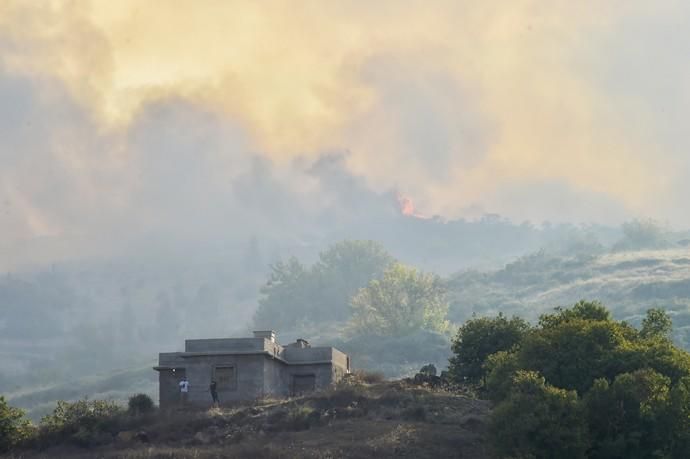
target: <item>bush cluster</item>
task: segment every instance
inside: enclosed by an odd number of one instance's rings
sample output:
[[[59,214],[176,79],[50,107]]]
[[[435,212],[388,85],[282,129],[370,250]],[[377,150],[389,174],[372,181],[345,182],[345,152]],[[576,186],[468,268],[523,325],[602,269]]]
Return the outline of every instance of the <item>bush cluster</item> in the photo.
[[[504,317],[473,319],[461,327],[454,343],[455,354],[451,367],[453,375],[478,387],[483,395],[497,402],[491,422],[492,443],[501,457],[624,458],[690,458],[690,354],[674,346],[668,336],[671,330],[669,315],[658,309],[649,310],[640,330],[612,319],[608,310],[600,303],[583,301],[567,309],[557,308],[554,313],[541,316],[538,324],[532,328],[518,319],[508,320]]]
[[[40,448],[66,443],[84,447],[91,447],[110,442],[119,431],[136,429],[151,419],[147,416],[155,411],[153,400],[146,394],[137,394],[130,397],[127,411],[114,401],[98,400],[58,401],[52,413],[43,417],[37,427],[32,425],[24,416],[23,411],[9,406],[0,396],[0,453],[19,446],[32,446]]]
[[[117,433],[120,423],[120,418],[124,413],[124,409],[114,402],[102,400],[79,400],[74,402],[58,401],[57,405],[53,412],[43,417],[40,423],[38,441],[42,446],[48,446],[53,444],[62,443],[66,438],[69,443],[87,447],[105,443],[111,440],[113,435]]]

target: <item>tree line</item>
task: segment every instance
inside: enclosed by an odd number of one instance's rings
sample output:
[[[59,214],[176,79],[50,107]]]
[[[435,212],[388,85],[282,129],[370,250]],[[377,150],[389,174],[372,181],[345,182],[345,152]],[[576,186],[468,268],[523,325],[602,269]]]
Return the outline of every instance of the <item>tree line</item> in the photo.
[[[256,327],[271,327],[292,330],[306,323],[340,322],[345,324],[350,335],[387,336],[401,336],[420,330],[446,331],[449,325],[446,319],[448,308],[444,284],[438,275],[422,272],[393,258],[380,243],[372,241],[343,241],[332,246],[319,254],[318,260],[311,266],[306,266],[295,258],[272,265],[268,281],[261,289],[261,296],[254,321]]]

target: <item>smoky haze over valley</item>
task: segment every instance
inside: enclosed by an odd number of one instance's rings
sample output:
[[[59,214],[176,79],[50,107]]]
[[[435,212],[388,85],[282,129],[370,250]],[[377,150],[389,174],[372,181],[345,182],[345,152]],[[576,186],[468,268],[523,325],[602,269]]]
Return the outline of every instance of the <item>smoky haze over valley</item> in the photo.
[[[688,63],[673,56],[688,54],[687,4],[670,0],[660,9],[641,1],[598,6],[590,10],[557,0],[535,12],[529,2],[487,6],[450,2],[436,13],[412,0],[403,11],[390,1],[368,9],[358,2],[290,9],[282,1],[260,12],[248,1],[214,9],[202,3],[191,8],[158,8],[125,1],[113,7],[106,2],[79,2],[42,8],[23,2],[4,2],[0,9],[1,183],[3,268],[10,269],[32,262],[49,263],[76,255],[121,253],[129,245],[165,234],[177,242],[285,230],[294,238],[323,231],[323,221],[338,227],[343,220],[374,219],[391,210],[385,195],[398,192],[414,200],[421,214],[473,218],[494,212],[516,221],[619,224],[634,217],[650,217],[680,228],[690,225],[682,197],[689,194],[686,177],[690,166],[682,120],[687,119]]]
[[[674,316],[674,342],[690,348],[690,211],[690,158],[686,122],[690,117],[690,29],[689,3],[668,0],[660,8],[640,0],[583,6],[567,1],[439,2],[436,9],[421,1],[343,2],[180,2],[177,7],[135,1],[51,2],[49,6],[13,0],[0,3],[0,381],[9,399],[36,419],[53,409],[56,400],[100,397],[121,400],[137,390],[155,396],[157,388],[152,366],[158,352],[179,349],[187,338],[243,336],[256,326],[277,328],[282,340],[303,337],[336,345],[353,355],[357,364],[395,377],[409,375],[425,363],[447,365],[452,330],[474,314],[515,313],[534,321],[541,312],[585,298],[606,301],[617,319],[639,325],[647,308],[664,307]],[[437,277],[448,295],[447,328],[359,342],[350,335],[350,303],[361,287],[378,278],[395,260]],[[390,347],[411,349],[406,358],[381,352],[378,362],[366,352]],[[283,309],[295,318],[278,318]]]

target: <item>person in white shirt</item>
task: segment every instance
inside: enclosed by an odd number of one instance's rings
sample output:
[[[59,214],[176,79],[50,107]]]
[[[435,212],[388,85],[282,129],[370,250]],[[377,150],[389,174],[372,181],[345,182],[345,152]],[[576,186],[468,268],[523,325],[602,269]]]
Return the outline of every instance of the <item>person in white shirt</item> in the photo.
[[[189,390],[190,385],[186,377],[183,377],[179,384],[180,392],[180,399],[183,404],[187,402]]]

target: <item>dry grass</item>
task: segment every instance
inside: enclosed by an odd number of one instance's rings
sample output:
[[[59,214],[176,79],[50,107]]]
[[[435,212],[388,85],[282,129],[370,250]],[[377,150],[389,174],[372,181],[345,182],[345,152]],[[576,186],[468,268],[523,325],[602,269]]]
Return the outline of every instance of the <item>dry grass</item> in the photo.
[[[401,382],[367,383],[353,379],[333,389],[290,400],[266,401],[248,406],[197,412],[162,414],[145,427],[148,444],[135,440],[122,442],[114,439],[110,444],[90,449],[56,447],[42,452],[30,451],[13,457],[25,459],[54,457],[147,459],[152,458],[336,458],[401,457],[487,457],[484,428],[489,409],[488,403],[457,394],[410,386]]]

